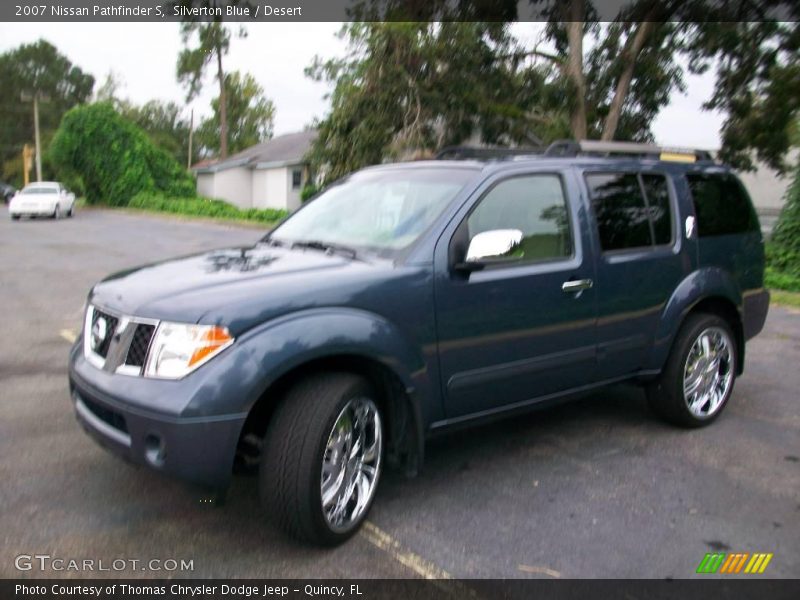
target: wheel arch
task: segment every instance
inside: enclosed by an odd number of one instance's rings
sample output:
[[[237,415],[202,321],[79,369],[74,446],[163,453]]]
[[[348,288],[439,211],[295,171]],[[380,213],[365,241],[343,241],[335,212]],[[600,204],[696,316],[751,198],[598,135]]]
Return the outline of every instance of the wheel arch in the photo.
[[[689,315],[699,312],[704,312],[718,315],[726,320],[734,333],[737,349],[737,376],[744,372],[745,344],[742,311],[743,298],[739,287],[728,273],[719,268],[706,268],[698,271],[686,278],[676,289],[666,304],[661,316],[650,357],[646,367],[647,372],[660,372],[668,357],[678,332]]]
[[[424,425],[422,397],[429,393],[427,368],[420,352],[406,342],[398,329],[377,315],[353,309],[307,311],[306,315],[296,315],[251,335],[251,343],[259,348],[254,358],[264,375],[246,411],[248,415],[240,433],[235,468],[247,470],[246,459],[253,454],[251,433],[261,437],[275,409],[288,390],[300,379],[312,373],[337,371],[356,374],[368,380],[376,390],[386,424],[388,462],[403,469],[409,475],[415,475],[422,463],[424,448]],[[261,347],[257,342],[261,339],[270,340]]]

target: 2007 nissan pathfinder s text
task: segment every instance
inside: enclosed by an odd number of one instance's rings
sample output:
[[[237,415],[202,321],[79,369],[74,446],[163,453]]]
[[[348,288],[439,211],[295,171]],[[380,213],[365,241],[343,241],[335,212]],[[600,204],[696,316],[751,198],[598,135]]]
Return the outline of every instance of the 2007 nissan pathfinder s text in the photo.
[[[90,290],[83,331],[70,354],[70,388],[78,419],[89,434],[112,451],[158,470],[224,491],[236,466],[258,466],[260,492],[266,512],[294,536],[320,544],[338,544],[354,533],[366,517],[386,463],[412,474],[421,466],[425,437],[439,431],[558,401],[618,381],[642,383],[654,411],[679,426],[698,427],[711,423],[725,407],[744,364],[746,341],[763,329],[770,298],[763,287],[764,243],[750,199],[736,176],[703,153],[678,153],[632,144],[562,141],[541,154],[495,160],[438,160],[372,167],[346,177],[303,206],[257,244],[171,260],[112,275]]]

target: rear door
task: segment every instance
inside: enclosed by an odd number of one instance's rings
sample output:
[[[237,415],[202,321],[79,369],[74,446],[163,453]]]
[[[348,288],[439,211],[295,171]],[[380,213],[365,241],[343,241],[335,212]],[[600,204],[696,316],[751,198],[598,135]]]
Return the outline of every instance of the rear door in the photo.
[[[588,248],[587,218],[575,177],[572,171],[554,172],[527,172],[498,176],[488,182],[443,234],[436,247],[436,318],[443,389],[448,419],[506,408],[525,403],[592,382],[595,371],[595,291],[591,286],[595,269]],[[518,228],[524,235],[519,254],[468,274],[454,270],[454,246],[464,239],[465,245],[480,232]]]
[[[660,318],[666,303],[677,286],[692,269],[692,260],[683,250],[684,246],[680,232],[674,181],[667,173],[654,170],[605,170],[584,172],[584,180],[593,209],[597,251],[596,256],[598,319],[597,335],[598,377],[604,380],[624,377],[642,369],[649,354]]]

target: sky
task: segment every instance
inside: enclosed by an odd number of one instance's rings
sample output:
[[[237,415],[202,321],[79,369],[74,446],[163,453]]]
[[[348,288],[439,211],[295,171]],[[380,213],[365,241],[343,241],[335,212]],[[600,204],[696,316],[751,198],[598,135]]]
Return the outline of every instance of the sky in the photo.
[[[0,52],[44,38],[54,45],[76,65],[95,76],[97,89],[110,71],[124,84],[118,94],[138,104],[155,98],[185,104],[185,93],[175,78],[175,64],[182,45],[178,23],[0,23]],[[275,135],[297,131],[326,114],[329,104],[324,97],[329,90],[328,84],[314,82],[303,74],[316,54],[325,59],[345,54],[346,44],[335,36],[341,23],[258,23],[247,25],[247,38],[233,40],[225,65],[226,71],[239,70],[253,75],[276,106]],[[669,106],[662,110],[652,127],[657,142],[661,145],[713,149],[719,148],[719,131],[724,119],[721,115],[700,109],[711,94],[714,82],[713,71],[701,76],[686,76],[687,94],[673,93]],[[210,113],[210,101],[216,94],[216,83],[209,74],[201,95],[188,106],[195,109],[195,122]],[[514,34],[525,42],[538,39],[541,25],[536,23],[518,23],[512,26]]]

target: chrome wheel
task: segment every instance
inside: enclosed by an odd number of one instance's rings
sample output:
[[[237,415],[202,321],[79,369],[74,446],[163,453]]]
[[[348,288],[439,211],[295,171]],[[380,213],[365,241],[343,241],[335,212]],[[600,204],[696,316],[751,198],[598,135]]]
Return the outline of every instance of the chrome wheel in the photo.
[[[692,415],[700,419],[711,417],[720,409],[731,389],[734,376],[734,361],[732,351],[733,345],[727,332],[719,327],[711,327],[702,331],[690,348],[684,369],[683,386],[684,401]]]
[[[381,467],[382,429],[380,414],[374,402],[367,398],[355,398],[348,402],[338,416],[328,438],[323,458],[321,477],[321,494],[323,512],[329,528],[338,533],[345,532],[356,526],[368,507],[376,489]]]

